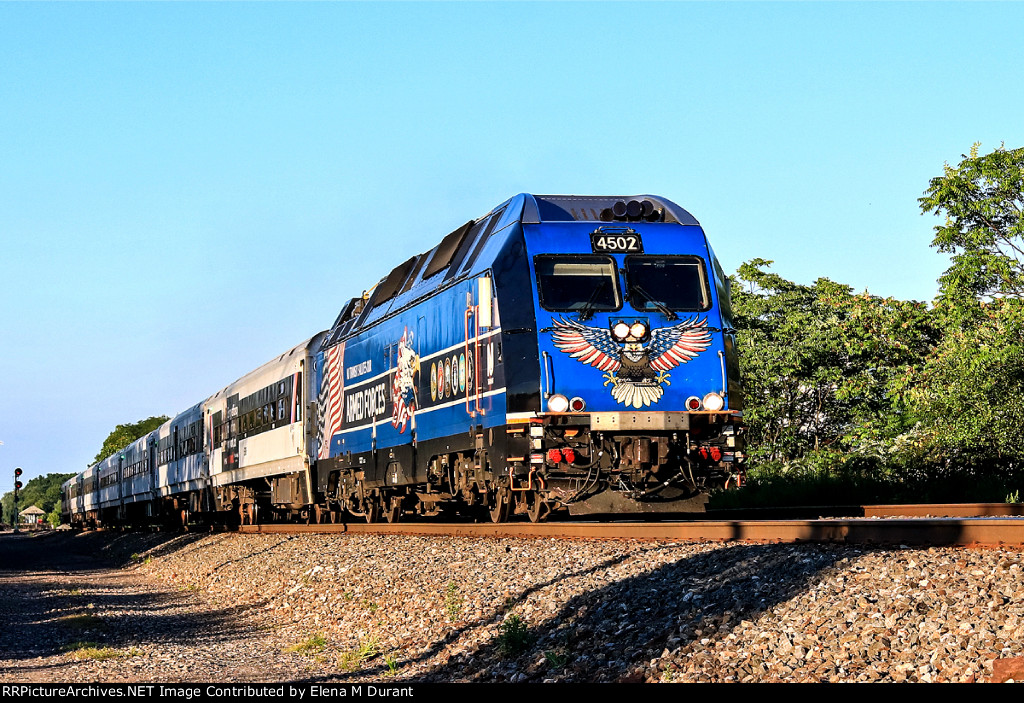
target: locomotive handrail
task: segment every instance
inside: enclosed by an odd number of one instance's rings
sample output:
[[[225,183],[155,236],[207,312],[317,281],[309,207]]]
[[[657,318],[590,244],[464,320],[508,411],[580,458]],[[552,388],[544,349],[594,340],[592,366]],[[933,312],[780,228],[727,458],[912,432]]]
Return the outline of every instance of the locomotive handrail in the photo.
[[[469,299],[467,302],[467,307],[464,314],[464,353],[468,362],[470,358],[469,342],[470,338],[469,325],[469,319],[473,312],[474,307]],[[469,380],[467,377],[467,392],[464,401],[466,412],[475,417],[475,410],[471,408],[469,388],[468,387]],[[476,373],[475,363],[474,365],[474,377]],[[468,298],[472,294],[466,294]]]
[[[470,402],[469,376],[468,372],[466,381],[467,385],[465,403],[467,413],[474,417],[483,410],[480,403],[479,362],[479,318],[477,312],[478,306],[472,305],[471,299],[472,293],[467,293],[467,307],[464,317],[465,338],[464,343],[464,352],[468,364],[471,357],[469,348],[470,336],[470,328],[469,317],[473,316],[475,327],[475,333],[473,339],[473,396],[473,403]]]
[[[546,400],[551,394],[551,382],[549,372],[550,354],[546,351],[542,351],[543,364],[544,368],[544,380],[545,378],[544,395]]]
[[[545,489],[547,485],[543,476],[537,474],[535,469],[531,467],[528,473],[527,481],[526,485],[520,488],[515,487],[514,467],[510,466],[507,469],[509,477],[509,486],[511,491],[520,492],[535,491],[533,483],[535,475],[540,489]]]
[[[719,349],[718,354],[720,360],[722,379],[722,396],[723,398],[727,397],[728,393],[727,376],[725,362],[724,352]]]

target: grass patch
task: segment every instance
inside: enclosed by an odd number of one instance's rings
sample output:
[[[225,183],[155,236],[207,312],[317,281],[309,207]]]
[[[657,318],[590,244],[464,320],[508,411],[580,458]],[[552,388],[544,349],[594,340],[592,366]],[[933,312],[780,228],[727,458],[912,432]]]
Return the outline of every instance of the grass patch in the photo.
[[[557,670],[565,667],[569,660],[568,654],[563,653],[561,654],[553,650],[549,650],[544,653],[545,657],[550,667]]]
[[[446,613],[449,621],[453,622],[457,621],[463,607],[464,599],[459,592],[457,585],[453,582],[449,582],[446,591],[444,604]]]
[[[57,618],[56,622],[71,629],[82,630],[96,629],[102,627],[104,624],[101,617],[93,614],[78,614],[76,615],[68,615]]]
[[[327,644],[326,638],[321,634],[317,633],[305,641],[286,648],[283,651],[290,653],[295,653],[305,655],[312,655],[323,651]]]
[[[125,658],[142,655],[142,651],[133,647],[126,650],[117,649],[100,645],[98,643],[82,641],[83,642],[75,642],[64,646],[63,651],[70,653],[73,658],[77,660],[86,660],[103,661],[113,659]]]
[[[512,657],[517,656],[527,649],[533,638],[525,621],[518,614],[510,614],[499,627],[499,634],[497,639],[498,649],[504,657]]]
[[[349,671],[355,671],[363,666],[365,662],[377,656],[380,652],[378,641],[376,637],[371,637],[366,640],[360,642],[359,646],[355,649],[341,652],[338,657],[338,664]]]

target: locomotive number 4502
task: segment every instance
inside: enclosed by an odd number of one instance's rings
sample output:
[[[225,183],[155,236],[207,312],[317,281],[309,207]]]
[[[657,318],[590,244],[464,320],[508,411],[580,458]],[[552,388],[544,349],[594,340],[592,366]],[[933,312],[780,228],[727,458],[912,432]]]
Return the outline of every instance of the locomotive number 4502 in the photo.
[[[641,238],[639,234],[631,230],[624,232],[611,232],[599,230],[591,233],[592,252],[631,253],[643,253],[643,247]]]

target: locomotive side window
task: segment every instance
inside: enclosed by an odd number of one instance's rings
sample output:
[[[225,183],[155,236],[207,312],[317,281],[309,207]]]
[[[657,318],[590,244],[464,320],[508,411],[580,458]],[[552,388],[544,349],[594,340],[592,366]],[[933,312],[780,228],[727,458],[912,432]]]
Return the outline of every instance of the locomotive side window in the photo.
[[[711,299],[704,264],[700,257],[686,256],[638,256],[626,256],[625,265],[630,304],[638,310],[655,311],[663,308],[673,311],[702,311],[710,309]]]
[[[615,262],[611,257],[570,255],[561,256],[539,255],[534,258],[541,306],[550,311],[603,311],[618,310],[622,305]]]
[[[731,285],[728,276],[724,273],[718,260],[712,254],[712,261],[720,308],[723,321],[723,327],[728,328],[733,328],[733,315],[731,303]]]

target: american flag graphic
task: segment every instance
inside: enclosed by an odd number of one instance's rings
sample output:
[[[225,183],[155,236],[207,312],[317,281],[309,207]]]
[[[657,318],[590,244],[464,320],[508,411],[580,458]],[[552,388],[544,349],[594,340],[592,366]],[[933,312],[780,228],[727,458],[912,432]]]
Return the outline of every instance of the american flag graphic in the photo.
[[[326,350],[324,356],[324,367],[318,401],[321,412],[319,427],[318,459],[325,459],[329,457],[331,439],[341,428],[342,424],[344,389],[343,369],[345,344],[341,343]]]

